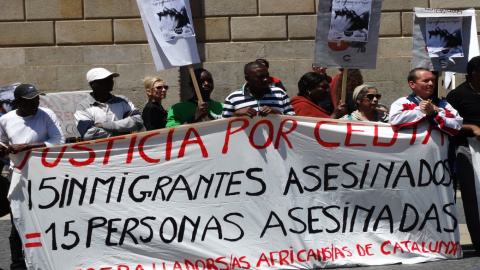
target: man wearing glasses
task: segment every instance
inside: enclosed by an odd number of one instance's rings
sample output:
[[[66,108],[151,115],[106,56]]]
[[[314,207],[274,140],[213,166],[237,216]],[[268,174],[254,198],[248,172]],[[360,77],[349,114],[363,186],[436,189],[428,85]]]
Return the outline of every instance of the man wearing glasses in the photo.
[[[194,69],[194,72],[201,95],[202,95],[203,103],[199,104],[199,101],[195,91],[193,91],[193,97],[186,101],[181,102],[174,105],[169,109],[166,127],[170,127],[201,122],[208,120],[215,120],[221,118],[223,107],[222,103],[212,100],[210,96],[214,88],[214,81],[210,72],[202,68]],[[195,89],[191,77],[189,83],[192,90]]]
[[[78,130],[83,140],[90,140],[111,137],[130,133],[143,129],[143,121],[140,113],[129,99],[124,96],[111,94],[114,84],[113,78],[120,75],[117,73],[113,73],[103,68],[94,68],[87,72],[86,78],[90,86],[93,90],[87,98],[83,100],[76,106],[75,117]]]
[[[463,120],[455,109],[447,102],[445,98],[440,99],[434,95],[435,83],[435,75],[427,69],[421,68],[415,68],[409,72],[408,79],[409,85],[413,92],[409,96],[398,99],[391,105],[390,116],[390,122],[393,128],[397,130],[403,127],[413,126],[422,122],[427,121],[432,126],[451,136],[458,134],[461,128]]]

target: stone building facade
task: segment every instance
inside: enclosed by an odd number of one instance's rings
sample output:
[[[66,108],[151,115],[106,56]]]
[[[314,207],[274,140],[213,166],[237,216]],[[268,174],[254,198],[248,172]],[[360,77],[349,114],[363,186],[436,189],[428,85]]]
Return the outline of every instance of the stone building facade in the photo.
[[[165,79],[171,87],[164,105],[168,107],[182,99],[188,98],[191,92],[188,86],[188,71],[185,67],[156,71],[135,0],[0,0],[0,86],[18,82],[31,83],[46,92],[73,91],[90,89],[84,77],[89,68],[101,66],[121,74],[116,80],[116,92],[129,96],[141,109],[146,102],[146,97],[140,80],[147,75],[157,75]],[[198,47],[202,63],[194,66],[202,66],[212,72],[215,82],[214,98],[222,102],[227,94],[240,87],[244,81],[243,72],[244,64],[257,58],[267,58],[270,63],[270,74],[282,80],[291,97],[297,94],[296,84],[301,75],[310,70],[313,57],[317,7],[320,0],[190,0],[193,15]],[[409,93],[405,75],[410,71],[412,39],[413,7],[457,9],[475,8],[480,10],[480,0],[383,0],[377,66],[376,70],[362,70],[366,83],[376,85],[384,96],[384,103],[389,104],[397,97]],[[329,69],[330,75],[335,75],[337,69]],[[477,28],[480,29],[480,20],[477,19]]]

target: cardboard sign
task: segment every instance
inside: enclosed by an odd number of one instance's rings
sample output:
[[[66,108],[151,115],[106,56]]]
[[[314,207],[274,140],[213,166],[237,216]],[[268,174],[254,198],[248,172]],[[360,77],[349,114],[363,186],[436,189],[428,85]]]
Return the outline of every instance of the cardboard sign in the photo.
[[[40,96],[40,107],[45,107],[50,109],[54,111],[57,117],[61,124],[62,132],[66,138],[73,137],[80,137],[77,127],[74,115],[76,105],[80,102],[87,97],[87,95],[92,91],[77,91],[73,92],[68,92],[50,93],[44,96]]]
[[[235,118],[43,149],[11,156],[17,166],[11,189],[13,218],[24,244],[26,259],[31,269],[149,269],[290,269],[403,263],[407,264],[462,257],[457,218],[447,154],[447,139],[443,134],[424,125],[397,133],[387,124],[301,117],[273,116],[265,118]]]
[[[192,18],[189,1],[187,0],[137,0],[138,5],[152,54],[157,70],[161,70],[198,63],[200,63],[195,37]]]
[[[314,65],[330,68],[332,67],[362,69],[376,69],[376,63],[378,44],[381,9],[382,0],[319,0],[318,5],[317,26],[316,31],[314,61]]]

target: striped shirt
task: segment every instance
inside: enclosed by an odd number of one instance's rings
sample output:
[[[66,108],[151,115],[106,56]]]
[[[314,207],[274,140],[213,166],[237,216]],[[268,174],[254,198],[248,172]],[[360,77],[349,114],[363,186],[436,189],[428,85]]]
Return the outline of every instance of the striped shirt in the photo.
[[[280,88],[276,87],[270,87],[269,92],[264,94],[263,97],[258,100],[253,96],[249,94],[245,88],[247,84],[246,82],[241,89],[236,91],[232,93],[225,99],[222,117],[227,118],[233,116],[234,112],[240,109],[249,107],[253,108],[258,112],[263,106],[267,106],[279,110],[282,114],[289,115],[295,115],[294,111],[290,103],[290,100],[288,96],[285,91]]]

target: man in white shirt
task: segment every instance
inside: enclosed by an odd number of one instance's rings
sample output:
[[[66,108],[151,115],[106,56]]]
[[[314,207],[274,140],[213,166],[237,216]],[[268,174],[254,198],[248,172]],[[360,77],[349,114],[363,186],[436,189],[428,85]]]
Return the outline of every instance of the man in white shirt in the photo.
[[[77,124],[77,128],[83,140],[89,140],[112,137],[138,131],[143,128],[143,120],[139,111],[135,107],[133,103],[125,96],[112,94],[114,83],[114,77],[118,77],[120,74],[111,72],[103,68],[94,68],[87,72],[87,80],[93,91],[88,97],[80,102],[77,106],[74,114]]]
[[[11,153],[13,154],[37,148],[48,147],[65,143],[64,135],[62,134],[60,124],[54,112],[47,108],[43,108],[39,107],[39,95],[46,95],[36,90],[34,86],[27,84],[21,84],[15,89],[14,94],[15,100],[19,108],[11,111],[0,118],[0,157],[3,157]],[[12,218],[12,230],[9,238],[10,242],[11,256],[12,260],[11,269],[27,269],[25,263],[22,251],[22,243],[19,235],[13,223]]]

